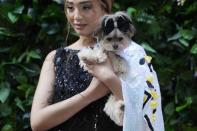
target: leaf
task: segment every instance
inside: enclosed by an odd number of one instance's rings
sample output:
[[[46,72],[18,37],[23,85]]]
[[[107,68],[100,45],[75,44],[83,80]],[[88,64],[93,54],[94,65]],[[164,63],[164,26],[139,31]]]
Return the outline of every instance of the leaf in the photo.
[[[169,13],[171,12],[172,8],[173,7],[169,5],[165,5],[163,9],[164,10]]]
[[[22,66],[25,71],[29,73],[35,73],[36,71],[25,66]]]
[[[197,131],[197,126],[191,127],[193,126],[186,125],[182,125],[182,127],[183,131]]]
[[[18,63],[21,63],[23,59],[24,59],[27,54],[27,52],[23,52],[17,60]]]
[[[25,111],[25,109],[23,105],[21,100],[17,97],[16,99],[15,97],[16,106],[18,107],[23,111]]]
[[[190,50],[190,53],[193,54],[197,54],[197,43],[195,44],[194,44]]]
[[[64,4],[64,0],[52,0],[55,2],[59,4]]]
[[[115,2],[113,5],[116,10],[119,10],[120,9],[120,5],[119,4]]]
[[[6,101],[10,93],[10,84],[7,82],[3,82],[5,83],[1,83],[0,86],[0,101],[3,103]]]
[[[13,13],[18,14],[22,14],[22,13],[24,9],[24,5],[21,5],[17,7],[13,12]]]
[[[20,91],[24,91],[28,90],[28,85],[27,84],[23,84],[18,86],[17,85],[17,89],[22,90]]]
[[[13,22],[13,24],[16,23],[18,21],[19,17],[11,12],[8,12],[8,17],[12,24]]]
[[[179,39],[181,36],[181,35],[182,34],[178,33],[176,34],[166,40],[169,42],[170,41]]]
[[[187,107],[187,104],[186,104],[176,107],[176,112],[180,112],[181,111]]]
[[[0,35],[9,36],[13,36],[13,35],[7,28],[1,27],[0,28]]]
[[[137,18],[137,21],[140,22],[147,23],[148,24],[152,24],[155,20],[155,16],[149,14],[144,12],[141,12]]]
[[[38,2],[38,0],[33,0],[33,2],[37,4]]]
[[[191,105],[193,101],[192,98],[193,97],[187,97],[186,100],[188,105]]]
[[[127,13],[131,15],[135,13],[136,13],[137,10],[134,8],[130,7],[127,9]]]
[[[148,44],[144,42],[140,45],[143,45],[141,46],[145,48],[145,50],[146,50],[153,53],[156,53],[156,50],[154,49]]]
[[[166,114],[171,116],[174,112],[174,104],[175,103],[171,102],[169,103],[165,106],[164,112],[166,113]]]
[[[35,13],[33,8],[28,8],[27,15],[29,19],[31,19],[35,17]]]
[[[21,74],[19,74],[16,78],[17,82],[21,84],[23,84],[27,83],[28,79],[25,75]]]
[[[186,103],[183,105],[176,107],[176,111],[179,112],[183,110],[192,104],[192,98],[191,97],[187,97],[186,99]]]
[[[170,125],[174,125],[180,122],[180,119],[171,119],[170,121]]]
[[[50,25],[46,23],[44,23],[43,25],[42,23],[42,27],[45,32],[49,35],[53,35],[57,33],[58,32],[60,28],[58,24],[50,24]]]
[[[17,85],[17,89],[18,89],[25,92],[25,98],[26,98],[31,94],[29,93],[33,93],[33,88],[34,86],[27,84],[22,84],[18,86]]]
[[[188,41],[184,39],[179,39],[179,42],[186,47],[190,46],[189,45]]]
[[[181,30],[180,32],[183,38],[189,40],[193,39],[194,35],[194,32],[191,30]]]
[[[13,128],[11,124],[5,124],[1,130],[2,131],[13,131]]]
[[[27,53],[27,62],[32,58],[37,59],[41,59],[41,57],[39,53],[37,51],[33,50]]]
[[[0,49],[0,53],[5,53],[10,51],[10,48],[9,47],[5,48],[1,47]]]
[[[0,117],[3,117],[1,116],[5,117],[9,116],[12,112],[11,106],[6,103],[2,103],[4,104],[0,104]]]

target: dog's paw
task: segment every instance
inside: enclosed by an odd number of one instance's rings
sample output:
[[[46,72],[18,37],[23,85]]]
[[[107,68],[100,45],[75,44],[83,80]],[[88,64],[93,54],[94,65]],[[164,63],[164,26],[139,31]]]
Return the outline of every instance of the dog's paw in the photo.
[[[96,47],[93,49],[95,58],[97,63],[102,63],[106,61],[107,60],[107,56],[103,51],[101,48]]]
[[[121,66],[122,64],[121,68],[121,72],[124,74],[128,72],[128,67],[129,69],[128,63],[123,59],[121,63],[122,63]]]
[[[122,100],[119,100],[116,105],[117,105],[116,110],[115,108],[116,113],[115,111],[115,119],[116,117],[115,121],[114,119],[115,123],[118,123],[116,124],[122,126],[123,124],[124,110],[124,104]]]
[[[80,62],[79,61],[80,66],[84,68],[84,70],[87,70],[87,67],[85,62],[83,61],[90,61],[94,63],[102,63],[106,61],[107,57],[107,56],[104,52],[103,54],[103,50],[101,48],[95,47],[93,49],[91,48],[85,48],[83,49],[77,54]]]
[[[80,67],[84,69],[86,71],[89,69],[87,67],[83,60],[80,60],[79,63]]]
[[[110,117],[110,119],[114,121],[117,125],[122,126],[123,124],[124,108],[124,102],[122,100],[118,100],[112,95],[111,95],[106,103],[104,108],[104,112]]]
[[[85,69],[83,70],[87,70],[87,69],[86,65],[84,61],[87,60],[93,61],[95,58],[93,54],[93,50],[90,48],[85,48],[81,50],[80,50],[77,55],[78,55],[79,61],[79,65]]]
[[[120,62],[115,65],[113,65],[115,72],[118,76],[125,74],[129,71],[128,70],[129,67],[127,63],[123,58],[122,60],[118,61]]]

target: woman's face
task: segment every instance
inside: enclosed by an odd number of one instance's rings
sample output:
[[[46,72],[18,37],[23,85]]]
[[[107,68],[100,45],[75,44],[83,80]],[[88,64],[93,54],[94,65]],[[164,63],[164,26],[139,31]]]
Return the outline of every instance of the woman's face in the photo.
[[[99,0],[66,0],[65,5],[66,11],[65,9],[67,18],[71,25],[78,34],[82,36],[88,36],[92,34],[95,30],[99,23],[99,20],[105,13],[99,2]]]

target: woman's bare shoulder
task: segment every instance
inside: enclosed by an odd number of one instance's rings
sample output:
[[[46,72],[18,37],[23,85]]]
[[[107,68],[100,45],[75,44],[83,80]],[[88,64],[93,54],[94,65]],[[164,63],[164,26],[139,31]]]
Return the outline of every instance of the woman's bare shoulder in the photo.
[[[55,57],[56,51],[57,50],[51,50],[53,51],[49,52],[45,58],[45,61],[53,61]]]

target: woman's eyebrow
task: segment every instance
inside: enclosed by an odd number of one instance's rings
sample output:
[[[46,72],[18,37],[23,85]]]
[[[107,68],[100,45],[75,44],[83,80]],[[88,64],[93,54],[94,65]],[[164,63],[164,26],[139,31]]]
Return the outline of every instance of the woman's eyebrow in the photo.
[[[66,1],[65,4],[66,5],[73,5],[73,2]]]
[[[87,0],[85,1],[79,2],[80,5],[86,4],[89,3],[87,4],[92,3],[90,0]]]
[[[87,4],[92,3],[90,0],[87,0],[79,2],[79,5]],[[68,5],[73,5],[75,3],[67,1],[66,2],[65,4]]]

